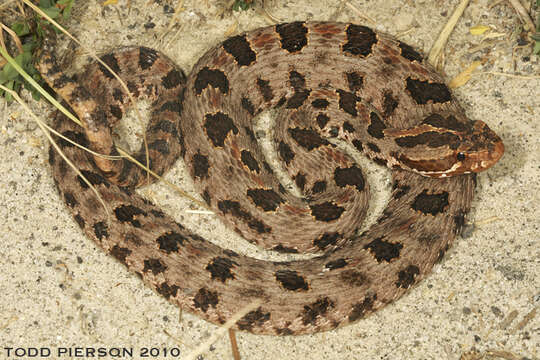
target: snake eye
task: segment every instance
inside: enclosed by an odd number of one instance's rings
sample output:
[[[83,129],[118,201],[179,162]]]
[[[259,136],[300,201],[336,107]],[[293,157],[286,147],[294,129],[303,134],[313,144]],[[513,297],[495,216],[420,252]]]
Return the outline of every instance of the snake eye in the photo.
[[[466,156],[465,153],[461,152],[458,152],[457,156],[457,160],[460,161],[466,160],[465,159]]]

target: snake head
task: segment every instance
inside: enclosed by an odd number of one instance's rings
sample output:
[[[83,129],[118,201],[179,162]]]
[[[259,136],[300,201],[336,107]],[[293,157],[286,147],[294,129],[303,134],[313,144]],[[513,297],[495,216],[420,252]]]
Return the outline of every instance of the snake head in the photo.
[[[502,156],[504,152],[504,144],[498,135],[494,132],[483,121],[469,121],[465,119],[459,121],[452,115],[445,117],[438,114],[433,114],[425,119],[421,124],[412,128],[384,133],[393,135],[398,150],[392,154],[397,166],[429,177],[440,178],[483,171],[494,165]]]
[[[454,151],[455,161],[453,175],[464,174],[474,172],[480,172],[485,170],[497,163],[504,153],[504,145],[500,137],[487,126],[487,124],[481,121],[472,121],[471,131],[463,135],[458,148]]]

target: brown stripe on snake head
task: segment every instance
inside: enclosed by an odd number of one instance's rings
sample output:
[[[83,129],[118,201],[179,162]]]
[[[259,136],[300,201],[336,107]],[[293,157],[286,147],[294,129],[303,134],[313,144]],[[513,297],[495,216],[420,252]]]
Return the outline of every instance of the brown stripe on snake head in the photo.
[[[235,125],[232,119],[226,114],[221,112],[218,112],[214,114],[205,114],[205,121],[203,126],[208,137],[211,141],[214,147],[224,147],[224,142],[231,130],[234,134],[238,134],[238,129]]]
[[[406,148],[411,148],[415,147],[419,145],[425,145],[432,148],[442,147],[447,146],[454,150],[457,149],[460,143],[460,137],[450,132],[427,131],[417,135],[409,136],[398,137],[394,140],[398,146]]]
[[[334,172],[334,180],[337,186],[342,187],[342,188],[348,185],[353,186],[360,192],[364,190],[365,186],[365,180],[362,172],[360,168],[355,165],[348,168],[336,168]]]
[[[447,171],[450,171],[456,162],[456,155],[452,154],[440,158],[434,159],[412,159],[403,154],[401,154],[394,158],[399,160],[400,163],[404,165],[410,169],[418,172],[424,175],[431,175],[436,176],[436,174],[443,174]]]
[[[275,30],[280,36],[281,47],[291,53],[300,51],[308,43],[307,36],[308,30],[305,26],[304,22],[292,22],[294,23],[283,24],[279,24],[275,26]]]
[[[287,290],[294,291],[306,291],[310,288],[304,277],[300,276],[296,271],[286,270],[279,270],[275,272],[275,277],[278,282]]]
[[[199,71],[194,82],[194,88],[197,95],[201,95],[202,91],[210,85],[216,89],[219,89],[223,94],[227,94],[229,91],[229,82],[227,77],[221,70],[217,69],[210,69],[209,67],[205,67]]]
[[[415,199],[411,206],[411,208],[424,214],[430,214],[434,216],[445,211],[449,204],[448,199],[449,195],[448,192],[444,191],[440,193],[433,194],[429,194],[425,188]]]
[[[367,129],[367,132],[372,136],[378,139],[380,139],[384,138],[384,135],[383,130],[387,128],[385,124],[380,117],[376,112],[372,111],[370,114],[370,124]]]
[[[370,251],[378,262],[380,263],[383,261],[389,262],[394,259],[399,258],[400,252],[403,247],[403,245],[399,243],[392,243],[385,241],[380,237],[375,239],[366,245],[365,245],[364,249],[370,250]]]
[[[194,307],[200,309],[206,313],[211,306],[214,310],[219,302],[219,297],[217,292],[210,290],[206,288],[201,288],[197,293],[193,299]]]
[[[434,103],[442,103],[452,100],[450,92],[445,84],[441,83],[430,82],[429,80],[423,81],[415,79],[408,77],[406,80],[406,88],[411,96],[417,103],[422,105],[427,104],[430,100]]]
[[[296,127],[294,128],[289,128],[288,131],[292,138],[301,146],[310,151],[317,148],[321,146],[327,145],[330,143],[321,137],[318,132],[311,129],[305,129]]]
[[[271,189],[247,189],[247,195],[252,201],[256,206],[262,208],[265,212],[274,211],[279,207],[279,205],[285,202],[284,199]]]
[[[222,257],[214,257],[208,264],[205,269],[210,272],[212,280],[218,280],[224,283],[229,279],[234,280],[235,277],[231,270],[238,265],[238,263],[228,258]]]
[[[397,288],[398,287],[406,289],[413,285],[415,283],[415,279],[417,275],[419,275],[420,271],[418,267],[414,265],[409,265],[398,273],[398,279],[395,284]]]
[[[373,30],[367,27],[351,24],[347,28],[346,33],[348,42],[342,45],[342,51],[358,56],[365,57],[371,54],[373,46],[378,42],[377,36]]]
[[[253,51],[249,42],[246,38],[246,35],[239,35],[230,38],[223,42],[223,46],[224,50],[232,56],[235,60],[239,66],[248,66],[256,61],[256,53]]]
[[[141,69],[146,70],[152,66],[159,56],[159,55],[155,50],[148,48],[144,47],[140,47],[139,50],[139,56],[138,63]]]
[[[314,218],[319,221],[330,222],[339,218],[345,210],[343,207],[337,205],[333,202],[328,201],[323,203],[310,205],[311,213]]]
[[[454,116],[450,115],[446,118],[440,115],[435,113],[430,115],[423,120],[421,124],[427,124],[437,128],[446,129],[455,131],[459,132],[463,132],[467,131],[468,127],[463,123],[458,121]]]

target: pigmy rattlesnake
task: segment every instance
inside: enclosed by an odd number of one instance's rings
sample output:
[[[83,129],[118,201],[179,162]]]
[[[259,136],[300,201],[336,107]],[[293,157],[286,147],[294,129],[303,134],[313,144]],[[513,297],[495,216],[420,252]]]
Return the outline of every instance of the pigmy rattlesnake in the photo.
[[[101,57],[125,82],[135,97],[149,97],[152,106],[147,135],[151,169],[161,175],[181,154],[205,202],[233,229],[252,243],[282,252],[320,252],[314,259],[288,262],[273,262],[251,258],[217,246],[185,228],[148,201],[132,192],[134,187],[146,183],[146,174],[129,161],[113,161],[91,156],[65,141],[59,141],[64,151],[99,192],[111,211],[110,219],[89,186],[51,149],[50,161],[59,191],[80,227],[93,240],[170,301],[220,325],[255,299],[262,299],[262,304],[235,323],[237,329],[266,334],[302,334],[331,329],[354,321],[400,297],[410,287],[427,275],[460,231],[473,196],[475,173],[486,169],[498,161],[504,151],[502,140],[481,121],[469,121],[439,76],[414,49],[388,35],[360,25],[324,22],[296,22],[259,29],[229,38],[203,55],[187,77],[160,52],[146,48],[126,48]],[[117,155],[110,128],[125,114],[128,98],[109,71],[95,63],[75,79],[65,76],[56,64],[53,45],[45,45],[38,68],[51,87],[67,101],[84,123],[84,129],[59,116],[55,125],[64,135],[103,154]],[[376,162],[392,168],[393,190],[389,203],[376,223],[361,234],[356,234],[366,213],[368,188],[362,170],[328,139],[344,139]],[[252,125],[254,117],[269,108],[277,108],[275,147],[283,166],[303,195],[299,198],[288,192],[275,176],[257,142]],[[134,156],[145,164],[144,149]]]

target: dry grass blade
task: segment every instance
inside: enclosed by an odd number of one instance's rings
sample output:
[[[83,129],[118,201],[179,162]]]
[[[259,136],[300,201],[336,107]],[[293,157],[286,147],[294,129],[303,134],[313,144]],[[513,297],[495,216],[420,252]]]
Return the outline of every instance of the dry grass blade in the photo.
[[[354,12],[360,17],[366,20],[372,24],[373,25],[377,24],[376,23],[376,21],[372,19],[365,14],[361,12],[358,8],[353,5],[348,1],[346,1],[345,5]]]
[[[251,311],[255,310],[262,303],[261,299],[254,301],[241,310],[233,316],[223,325],[214,332],[207,340],[202,343],[193,351],[186,356],[185,360],[194,360],[200,355],[206,351],[214,342],[220,338],[239,320],[244,316]]]
[[[486,71],[484,72],[480,72],[472,73],[471,75],[475,76],[487,74],[495,75],[500,76],[505,76],[517,78],[522,79],[526,79],[530,80],[533,79],[540,79],[540,75],[524,75],[516,74],[501,72]]]
[[[5,9],[9,7],[11,4],[12,3],[16,1],[17,0],[5,0],[7,1],[2,4],[0,4],[0,11]]]
[[[241,360],[240,352],[239,351],[236,338],[236,334],[235,330],[231,329],[230,328],[228,332],[229,334],[229,339],[231,344],[231,348],[234,360]]]
[[[437,68],[439,68],[441,64],[441,55],[443,50],[446,45],[447,41],[457,22],[470,2],[470,0],[462,0],[460,4],[459,4],[441,32],[438,38],[432,47],[429,53],[428,58],[428,63]]]
[[[0,27],[10,35],[14,41],[17,48],[19,52],[23,52],[22,44],[19,37],[17,36],[15,32],[4,24],[0,22]],[[7,50],[7,49],[4,42],[2,33],[0,30],[0,44],[2,48]]]
[[[198,205],[206,209],[210,210],[210,208],[204,203],[198,200],[182,190],[177,186],[164,179],[159,175],[154,172],[139,162],[123,149],[117,146],[117,149],[121,156],[126,158],[134,163],[138,166],[144,169],[151,175],[159,180],[163,182],[168,186],[172,188],[182,196],[187,198]]]
[[[0,89],[1,89],[11,94],[16,101],[27,111],[36,122],[43,132],[51,144],[58,153],[66,162],[93,191],[104,208],[106,212],[108,217],[110,216],[110,211],[101,196],[97,190],[84,176],[77,167],[73,164],[69,158],[67,158],[53,138],[44,123],[40,120],[24,102],[17,93],[1,85],[0,84]]]
[[[534,33],[535,27],[534,23],[526,9],[523,6],[519,0],[508,0],[518,14],[518,15],[528,28],[527,30],[529,31],[533,31]]]
[[[92,51],[88,48],[82,45],[81,42],[72,35],[65,29],[59,24],[51,18],[35,5],[28,0],[21,0],[31,8],[37,13],[42,16],[46,19],[54,26],[66,35],[82,48],[95,60],[107,69],[119,82],[124,91],[127,93],[131,103],[133,105],[136,115],[137,119],[142,123],[142,116],[139,111],[135,105],[135,100],[132,95],[124,81],[103,61]],[[149,151],[145,132],[143,134],[143,141],[145,148],[146,164],[149,164]],[[150,175],[151,174],[147,173],[147,179],[149,180]]]

